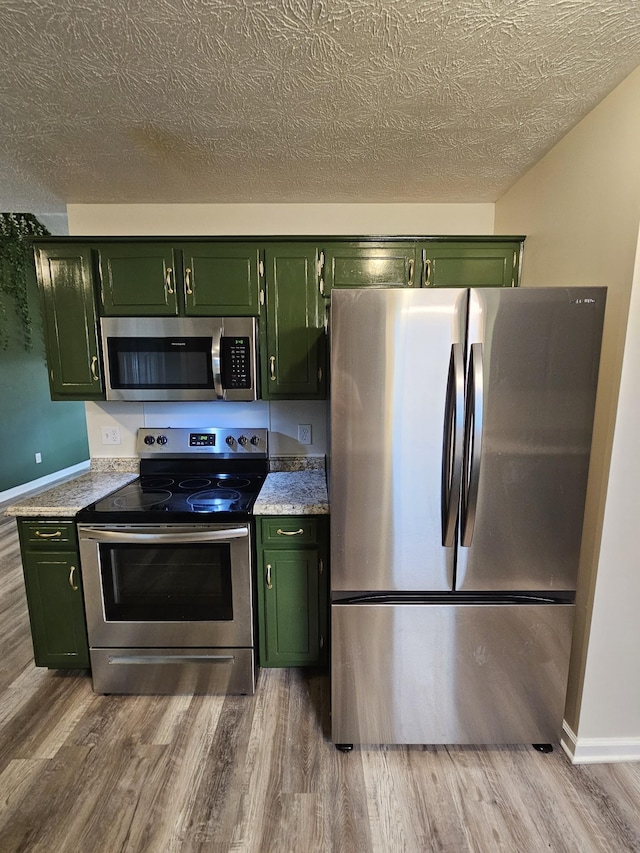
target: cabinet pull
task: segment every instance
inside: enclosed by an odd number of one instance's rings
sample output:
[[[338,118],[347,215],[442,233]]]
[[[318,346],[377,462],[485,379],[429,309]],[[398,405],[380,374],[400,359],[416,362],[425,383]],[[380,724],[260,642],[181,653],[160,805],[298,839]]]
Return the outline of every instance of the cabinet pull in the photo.
[[[260,289],[259,296],[260,305],[264,306],[265,302],[265,294],[264,289]]]
[[[271,380],[275,381],[276,379],[275,366],[275,356],[271,356],[269,359],[270,365],[270,376]]]
[[[185,278],[186,292],[188,295],[192,295],[193,291],[191,287],[191,269],[186,267],[185,272]]]
[[[99,376],[97,373],[96,368],[98,363],[98,359],[95,355],[91,358],[90,369],[91,373],[94,381],[99,381]]]
[[[409,287],[413,286],[414,272],[414,267],[415,263],[413,259],[409,259],[409,268],[408,285]]]
[[[431,270],[431,260],[427,258],[425,260],[425,273],[424,286],[430,286]]]
[[[71,566],[68,580],[70,586],[72,590],[77,591],[79,586],[74,582],[74,575],[76,570],[76,566]]]
[[[166,289],[168,294],[173,294],[174,292],[171,280],[171,276],[173,271],[171,267],[167,267],[166,271],[165,282]]]
[[[319,573],[321,576],[323,573],[324,569],[323,560],[321,559],[319,559],[318,567]]]
[[[261,279],[264,275],[264,264],[262,260],[259,260],[258,265],[258,272]]]
[[[271,574],[272,568],[271,564],[267,564],[266,569],[266,583],[267,589],[271,590],[273,585],[272,586]]]
[[[300,528],[295,531],[285,531],[280,528],[276,531],[278,535],[293,536],[300,535],[304,534],[304,529]]]
[[[39,538],[58,538],[62,536],[62,532],[58,529],[56,532],[50,533],[49,532],[45,533],[36,530],[34,535]]]

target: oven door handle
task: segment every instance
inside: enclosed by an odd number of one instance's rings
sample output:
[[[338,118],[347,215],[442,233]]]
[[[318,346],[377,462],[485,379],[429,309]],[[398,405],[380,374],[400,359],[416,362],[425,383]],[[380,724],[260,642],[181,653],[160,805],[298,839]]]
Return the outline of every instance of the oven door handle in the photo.
[[[245,538],[249,536],[249,527],[245,525],[221,530],[205,530],[182,532],[139,532],[107,530],[85,527],[81,529],[81,537],[99,541],[126,543],[130,542],[147,543],[175,543],[224,541],[232,539]]]

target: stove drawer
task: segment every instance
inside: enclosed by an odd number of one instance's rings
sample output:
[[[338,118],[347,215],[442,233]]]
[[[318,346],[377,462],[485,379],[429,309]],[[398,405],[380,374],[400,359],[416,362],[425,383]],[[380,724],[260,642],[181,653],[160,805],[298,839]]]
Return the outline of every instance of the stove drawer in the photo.
[[[253,649],[237,648],[203,649],[144,648],[110,649],[92,648],[90,652],[94,692],[109,694],[201,694],[212,695],[235,694],[253,694],[255,690],[256,669]]]

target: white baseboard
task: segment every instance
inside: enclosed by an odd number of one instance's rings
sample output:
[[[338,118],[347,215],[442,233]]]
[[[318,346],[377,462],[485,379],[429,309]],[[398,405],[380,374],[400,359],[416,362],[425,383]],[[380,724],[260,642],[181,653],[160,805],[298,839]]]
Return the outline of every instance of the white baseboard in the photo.
[[[563,725],[564,736],[561,740],[561,745],[573,764],[628,762],[640,761],[640,738],[579,738],[564,720]]]
[[[90,469],[90,460],[85,461],[37,479],[11,489],[0,492],[0,503],[2,504],[14,501],[16,498],[32,492],[39,491],[48,486],[78,475]]]

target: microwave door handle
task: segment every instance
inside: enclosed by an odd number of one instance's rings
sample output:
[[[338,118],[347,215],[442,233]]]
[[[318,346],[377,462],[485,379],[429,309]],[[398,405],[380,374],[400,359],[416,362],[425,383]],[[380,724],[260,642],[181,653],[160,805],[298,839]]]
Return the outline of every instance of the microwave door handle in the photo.
[[[223,329],[222,324],[212,338],[212,350],[211,354],[212,360],[212,369],[214,388],[217,399],[224,399],[224,392],[222,384],[221,369],[221,356]]]
[[[205,530],[181,532],[134,532],[133,528],[129,530],[106,530],[88,527],[82,527],[83,538],[89,538],[96,541],[127,543],[133,542],[142,543],[174,543],[223,541],[249,537],[249,527],[244,525],[238,527],[228,528],[220,530]]]

